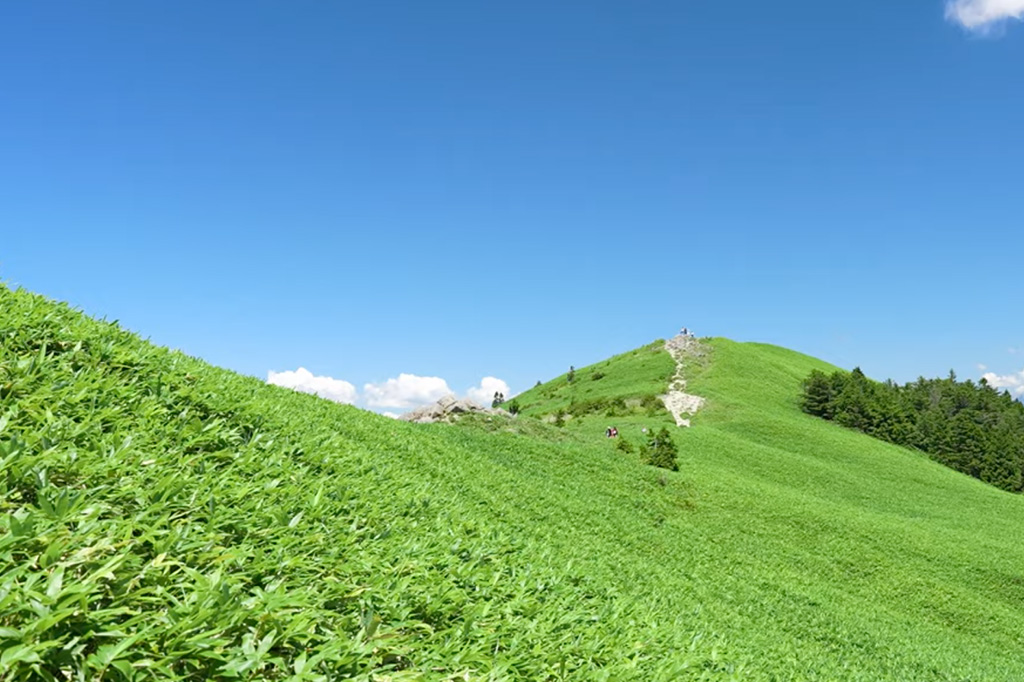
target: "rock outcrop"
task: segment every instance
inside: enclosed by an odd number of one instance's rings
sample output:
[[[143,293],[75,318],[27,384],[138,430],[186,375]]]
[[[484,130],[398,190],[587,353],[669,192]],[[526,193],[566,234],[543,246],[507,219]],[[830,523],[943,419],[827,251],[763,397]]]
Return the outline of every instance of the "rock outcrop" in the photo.
[[[511,416],[506,410],[481,406],[470,399],[457,399],[453,394],[441,398],[436,403],[418,408],[399,417],[400,420],[417,423],[452,422],[462,415],[469,414],[481,414]]]

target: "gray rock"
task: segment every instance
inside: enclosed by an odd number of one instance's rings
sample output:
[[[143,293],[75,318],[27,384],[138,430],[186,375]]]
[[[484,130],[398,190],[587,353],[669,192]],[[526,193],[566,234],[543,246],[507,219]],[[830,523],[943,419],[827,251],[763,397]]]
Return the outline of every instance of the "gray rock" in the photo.
[[[480,406],[470,399],[458,399],[454,396],[450,395],[441,398],[436,403],[418,408],[399,417],[400,420],[416,423],[450,422],[460,416],[468,414],[482,414],[512,417],[506,410]]]
[[[485,408],[467,399],[459,400],[452,404],[447,410],[450,414],[460,414],[474,412],[482,412]]]

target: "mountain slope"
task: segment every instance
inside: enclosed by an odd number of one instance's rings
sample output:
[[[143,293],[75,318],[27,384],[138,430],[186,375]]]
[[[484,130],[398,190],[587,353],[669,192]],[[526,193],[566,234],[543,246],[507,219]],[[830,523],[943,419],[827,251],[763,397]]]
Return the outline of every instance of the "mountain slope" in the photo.
[[[561,429],[526,416],[512,421],[471,420],[458,425],[412,426],[274,387],[147,344],[130,334],[25,292],[0,292],[0,678],[61,679],[74,673],[107,679],[443,679],[1000,680],[1024,678],[1024,551],[1020,544],[1023,501],[950,471],[925,458],[801,414],[796,405],[801,377],[825,364],[779,348],[712,339],[709,362],[692,368],[687,389],[710,400],[689,429],[673,432],[681,452],[679,474],[646,467],[602,437],[608,410],[584,413]],[[629,412],[613,417],[624,438],[637,442],[643,428],[672,424],[670,417],[641,403],[673,369],[656,346],[606,362],[588,400],[623,400]]]

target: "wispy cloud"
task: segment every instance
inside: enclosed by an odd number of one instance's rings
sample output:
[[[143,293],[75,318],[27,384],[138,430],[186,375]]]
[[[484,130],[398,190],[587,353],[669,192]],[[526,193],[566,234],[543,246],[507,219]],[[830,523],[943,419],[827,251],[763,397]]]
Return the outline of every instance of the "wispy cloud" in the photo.
[[[983,375],[988,384],[996,388],[1009,390],[1011,394],[1016,397],[1020,397],[1024,396],[1024,370],[1017,373],[1013,373],[1006,375],[1000,375],[990,372]]]
[[[981,33],[989,32],[1010,20],[1021,20],[1024,16],[1024,0],[948,0],[946,7],[946,18],[958,24],[969,30]]]
[[[268,372],[268,383],[315,395],[338,403],[355,404],[357,397],[357,389],[349,382],[326,376],[317,376],[301,366],[296,371]]]
[[[363,388],[366,403],[369,407],[378,408],[409,409],[431,403],[452,392],[445,380],[439,377],[426,377],[403,373],[396,378],[391,378],[381,383],[366,383]]]

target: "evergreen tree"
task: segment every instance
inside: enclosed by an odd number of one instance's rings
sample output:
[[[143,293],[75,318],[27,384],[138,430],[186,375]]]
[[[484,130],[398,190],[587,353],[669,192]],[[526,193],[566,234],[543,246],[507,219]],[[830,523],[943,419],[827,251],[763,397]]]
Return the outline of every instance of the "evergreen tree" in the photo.
[[[644,444],[642,452],[645,462],[650,465],[678,472],[678,464],[677,460],[678,450],[667,428],[663,427],[658,433],[652,435],[651,439]]]
[[[803,383],[803,391],[802,406],[804,411],[809,414],[829,419],[833,416],[830,409],[832,400],[831,384],[827,375],[819,370],[814,370]]]

